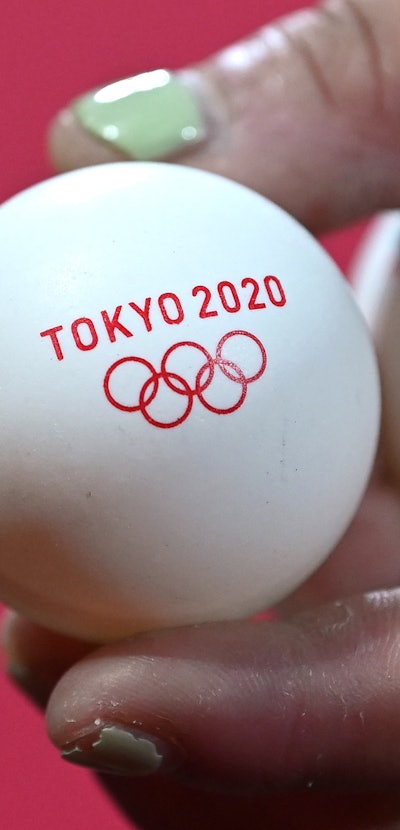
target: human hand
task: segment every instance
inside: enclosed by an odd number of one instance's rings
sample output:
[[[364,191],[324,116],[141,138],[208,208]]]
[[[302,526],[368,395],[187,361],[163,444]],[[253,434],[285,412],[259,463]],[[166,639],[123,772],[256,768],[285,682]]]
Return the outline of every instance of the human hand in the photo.
[[[223,623],[142,635],[96,652],[13,617],[7,628],[12,662],[30,668],[30,681],[43,699],[70,665],[53,693],[48,710],[50,734],[59,747],[86,749],[73,759],[134,774],[140,759],[133,734],[153,736],[157,752],[146,756],[149,774],[158,762],[158,754],[165,756],[165,776],[113,781],[113,789],[142,828],[243,827],[358,827],[393,828],[400,815],[400,802],[395,793],[400,773],[398,756],[399,721],[397,716],[399,612],[397,549],[400,512],[396,486],[382,457],[367,497],[349,533],[326,565],[300,590],[279,608],[277,622]],[[331,3],[328,12],[307,12],[202,66],[197,81],[211,107],[209,140],[187,148],[179,161],[228,175],[258,189],[283,206],[315,231],[325,230],[399,202],[400,59],[398,53],[400,26],[396,0]],[[71,113],[60,120],[53,131],[53,151],[60,168],[119,157],[114,147],[85,134]],[[128,740],[128,755],[123,758],[115,742],[104,757],[95,746],[103,726],[115,725]],[[371,794],[349,795],[361,786]],[[275,788],[287,791],[283,796],[266,792]],[[333,794],[339,788],[349,794]]]

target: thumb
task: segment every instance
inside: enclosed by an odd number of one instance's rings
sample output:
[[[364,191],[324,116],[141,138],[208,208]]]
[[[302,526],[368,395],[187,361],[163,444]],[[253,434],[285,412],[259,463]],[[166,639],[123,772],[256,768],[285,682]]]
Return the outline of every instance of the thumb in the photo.
[[[50,736],[68,761],[122,775],[150,775],[155,773],[214,790],[253,792],[276,789],[329,788],[382,790],[397,785],[400,773],[398,700],[400,673],[397,665],[400,599],[399,591],[393,590],[333,603],[286,620],[265,623],[259,622],[221,623],[147,633],[93,652],[66,672],[54,690],[47,709]]]
[[[202,64],[174,74],[161,70],[135,76],[85,94],[57,117],[50,131],[50,151],[57,169],[65,170],[90,164],[130,158],[137,160],[170,160],[202,168],[230,177],[267,195],[315,231],[325,230],[384,208],[397,205],[400,198],[400,18],[397,0],[330,0],[324,5],[292,15],[262,29],[246,40],[228,48]]]

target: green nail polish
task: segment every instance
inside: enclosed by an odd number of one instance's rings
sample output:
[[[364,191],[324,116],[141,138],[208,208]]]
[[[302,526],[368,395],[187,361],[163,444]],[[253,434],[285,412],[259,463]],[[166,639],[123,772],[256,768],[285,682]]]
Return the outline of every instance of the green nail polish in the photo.
[[[165,70],[156,70],[113,83],[78,99],[72,104],[72,110],[84,128],[97,137],[111,144],[131,157],[138,160],[161,159],[177,153],[204,139],[206,132],[205,122],[195,94],[179,77]]]
[[[88,749],[83,749],[78,746],[62,751],[62,757],[72,763],[82,766],[86,766],[105,773],[139,776],[155,773],[161,765],[163,758],[159,753],[152,739],[137,736],[122,728],[111,726],[102,729],[98,738]]]

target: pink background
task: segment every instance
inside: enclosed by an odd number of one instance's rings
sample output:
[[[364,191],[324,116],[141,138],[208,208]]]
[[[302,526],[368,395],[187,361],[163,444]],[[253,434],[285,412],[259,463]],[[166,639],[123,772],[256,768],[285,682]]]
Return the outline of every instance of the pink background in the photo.
[[[175,68],[200,59],[275,17],[305,5],[297,0],[174,0],[85,0],[68,3],[63,0],[34,0],[30,3],[6,3],[1,14],[0,45],[1,124],[0,137],[1,163],[0,202],[17,191],[53,174],[44,151],[44,138],[49,120],[71,98],[97,84],[160,66]],[[118,811],[89,773],[73,768],[62,762],[47,740],[42,717],[2,674],[0,678],[0,726],[1,768],[0,825],[17,830],[34,827],[82,830],[92,827],[102,830],[122,830],[133,825]],[[328,240],[328,248],[345,269],[362,226]]]

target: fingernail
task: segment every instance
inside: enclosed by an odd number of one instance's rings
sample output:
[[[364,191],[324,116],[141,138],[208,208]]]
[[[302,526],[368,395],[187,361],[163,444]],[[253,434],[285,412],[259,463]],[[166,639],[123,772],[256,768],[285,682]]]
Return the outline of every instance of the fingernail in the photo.
[[[148,776],[160,771],[164,772],[174,770],[181,762],[181,754],[178,748],[138,730],[131,730],[121,726],[111,725],[104,725],[96,730],[96,735],[92,733],[81,737],[76,743],[63,749],[61,753],[63,759],[81,766],[88,767],[97,772],[125,776]]]
[[[106,142],[136,160],[162,159],[182,152],[205,140],[207,136],[208,126],[198,87],[197,72],[174,74],[162,68],[112,83],[78,98],[72,105],[72,111],[82,127],[101,140]]]

